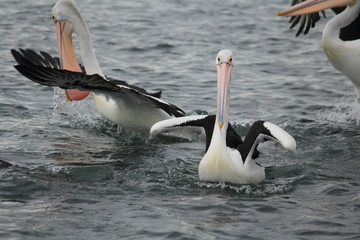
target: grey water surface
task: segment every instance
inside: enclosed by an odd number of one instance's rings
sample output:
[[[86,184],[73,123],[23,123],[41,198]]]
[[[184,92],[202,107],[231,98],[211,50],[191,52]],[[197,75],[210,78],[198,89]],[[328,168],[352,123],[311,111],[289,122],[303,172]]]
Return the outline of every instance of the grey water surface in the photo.
[[[182,107],[189,114],[215,113],[216,104],[216,73],[214,65],[216,54],[220,49],[229,48],[235,53],[235,65],[232,77],[230,119],[239,133],[244,136],[253,121],[263,119],[279,125],[293,135],[298,145],[297,154],[289,153],[268,141],[260,147],[261,157],[257,162],[266,167],[266,181],[256,185],[240,185],[202,182],[198,179],[197,166],[204,153],[204,139],[200,138],[192,142],[166,137],[149,140],[147,134],[121,128],[103,119],[96,111],[90,98],[83,102],[67,103],[60,90],[38,85],[21,76],[13,67],[15,62],[10,53],[10,48],[29,48],[57,55],[55,28],[51,18],[51,10],[56,0],[0,0],[0,160],[10,162],[13,166],[0,168],[0,239],[302,239],[360,239],[360,125],[360,105],[356,102],[350,81],[330,65],[321,49],[321,32],[326,22],[334,15],[330,12],[307,36],[295,37],[296,30],[289,30],[288,19],[277,17],[273,13],[289,7],[289,0],[262,1],[258,0],[200,1],[168,0],[109,1],[81,0],[77,3],[90,29],[96,54],[105,74],[154,91],[163,90],[163,98]]]

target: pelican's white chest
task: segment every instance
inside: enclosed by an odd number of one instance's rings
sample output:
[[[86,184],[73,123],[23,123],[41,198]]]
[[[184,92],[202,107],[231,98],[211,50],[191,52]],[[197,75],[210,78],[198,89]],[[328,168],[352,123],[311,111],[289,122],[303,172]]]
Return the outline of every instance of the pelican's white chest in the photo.
[[[340,29],[348,25],[358,16],[360,7],[360,3],[358,0],[354,5],[346,7],[346,10],[329,21],[325,28],[323,32],[322,39],[322,43],[324,51],[327,57],[330,62],[334,67],[345,75],[353,82],[358,99],[360,96],[360,40],[343,41],[340,37]]]
[[[351,41],[333,40],[335,39],[324,38],[322,42],[324,52],[331,63],[336,69],[342,72],[350,78],[356,78],[360,79],[359,72],[360,74],[360,69],[359,65],[360,61],[360,40]],[[355,70],[356,74],[352,74]]]
[[[200,180],[209,181],[221,181],[228,182],[227,176],[235,174],[234,170],[236,167],[231,160],[227,150],[226,146],[211,147],[211,144],[208,150],[201,161],[199,165],[199,176]]]
[[[324,52],[330,62],[334,68],[338,70],[350,79],[354,85],[356,93],[358,98],[360,97],[360,40],[349,41],[333,40],[327,38],[323,40],[323,46]]]
[[[220,182],[228,182],[240,184],[244,184],[259,183],[265,179],[265,173],[264,168],[258,165],[251,159],[250,159],[243,163],[241,156],[238,150],[229,148],[226,145],[225,139],[221,136],[219,127],[215,127],[214,132],[211,143],[208,150],[199,165],[199,179],[203,181]]]

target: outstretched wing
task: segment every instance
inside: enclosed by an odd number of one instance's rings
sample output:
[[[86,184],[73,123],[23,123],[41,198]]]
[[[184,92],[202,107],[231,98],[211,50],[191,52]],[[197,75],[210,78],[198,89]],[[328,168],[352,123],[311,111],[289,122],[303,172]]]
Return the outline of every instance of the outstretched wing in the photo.
[[[194,115],[192,116],[187,116],[174,119],[169,119],[161,121],[153,125],[150,131],[150,136],[154,137],[159,134],[163,134],[169,132],[174,132],[174,130],[186,128],[191,129],[189,130],[194,131],[200,128],[204,129],[206,137],[206,152],[211,142],[215,122],[216,116],[214,115]],[[229,123],[227,131],[226,143],[228,147],[232,148],[236,148],[243,143],[241,138],[235,131]]]
[[[291,152],[296,152],[296,143],[294,138],[288,133],[284,130],[278,126],[269,122],[263,121],[254,122],[244,140],[244,143],[237,148],[241,155],[244,162],[248,160],[248,159],[252,159],[257,158],[258,154],[253,155],[256,151],[258,144],[266,140],[274,140],[280,143],[283,147],[285,149]]]
[[[152,93],[147,92],[146,90],[140,87],[133,85],[129,84],[122,80],[118,80],[110,78],[111,77],[106,76],[107,80],[112,83],[116,85],[120,85],[129,87],[138,91],[142,93],[144,93],[152,96],[157,98],[161,98],[162,91],[160,91]]]
[[[58,57],[53,57],[49,54],[45,52],[36,53],[34,50],[30,49],[21,49],[21,47],[18,51],[14,49],[11,49],[11,52],[14,58],[17,62],[19,65],[32,66],[34,65],[39,66],[50,67],[56,69],[61,69],[60,65],[60,61]]]
[[[106,80],[97,74],[89,75],[82,73],[39,66],[32,66],[18,65],[14,67],[26,77],[33,81],[46,86],[59,87],[65,89],[77,89],[83,91],[91,91],[95,93],[112,99],[116,102],[123,100],[127,103],[127,99],[135,99],[145,105],[148,104],[161,109],[168,113],[171,116],[179,117],[185,114],[182,109],[168,102],[144,93],[142,93],[135,89],[124,85],[117,85],[112,82]]]
[[[177,106],[153,96],[149,94],[143,89],[126,84],[118,84],[125,82],[121,81],[108,81],[99,75],[97,74],[89,75],[82,73],[59,69],[58,62],[50,63],[49,57],[45,54],[43,58],[37,57],[31,59],[35,59],[35,61],[31,61],[26,57],[30,56],[23,53],[34,53],[30,51],[18,52],[12,50],[15,60],[20,64],[15,66],[16,69],[27,78],[33,81],[46,86],[59,87],[65,89],[77,89],[83,91],[91,91],[98,95],[102,95],[109,99],[110,98],[116,102],[121,101],[127,102],[130,104],[134,103],[138,104],[147,105],[161,109],[166,112],[171,116],[179,117],[185,114],[183,110]]]
[[[48,67],[61,70],[60,58],[56,57],[52,57],[49,53],[42,51],[38,53],[31,49],[20,49],[19,50],[11,49],[11,53],[19,65],[28,66],[39,66]],[[138,91],[149,95],[157,98],[161,98],[161,91],[153,93],[148,92],[144,89],[140,87],[133,85],[129,84],[122,80],[118,80],[107,77],[108,81],[116,85],[120,85],[129,87]],[[84,66],[80,65],[83,73],[86,73]]]

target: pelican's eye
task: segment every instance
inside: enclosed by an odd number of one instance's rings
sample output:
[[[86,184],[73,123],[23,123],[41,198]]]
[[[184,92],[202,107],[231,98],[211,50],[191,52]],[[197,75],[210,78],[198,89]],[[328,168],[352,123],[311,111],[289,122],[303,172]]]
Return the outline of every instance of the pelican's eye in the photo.
[[[217,62],[218,64],[221,63],[222,60],[220,56],[217,57]]]
[[[56,23],[57,20],[54,14],[52,14],[52,20]]]
[[[232,64],[233,60],[233,58],[231,57],[228,59],[228,63]]]

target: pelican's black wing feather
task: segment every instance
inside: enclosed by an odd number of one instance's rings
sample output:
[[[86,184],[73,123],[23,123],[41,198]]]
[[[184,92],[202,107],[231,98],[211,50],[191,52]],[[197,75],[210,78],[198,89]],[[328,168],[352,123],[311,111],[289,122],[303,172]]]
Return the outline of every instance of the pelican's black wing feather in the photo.
[[[107,81],[98,74],[89,75],[79,72],[75,72],[39,66],[35,65],[31,66],[21,65],[16,65],[15,68],[23,75],[29,79],[40,84],[53,87],[59,87],[65,89],[77,89],[81,91],[97,91],[101,90],[119,92],[120,88],[116,85],[112,83]]]
[[[43,51],[38,53],[31,49],[19,49],[18,51],[12,48],[11,52],[15,59],[19,65],[32,66],[39,66],[52,68],[57,69],[61,69],[60,65],[60,61],[58,57],[53,57],[48,53]],[[116,85],[121,85],[129,87],[138,91],[149,95],[157,98],[161,98],[161,91],[153,93],[148,92],[144,89],[140,87],[126,83],[125,81],[108,78],[106,79]],[[80,65],[83,73],[86,73],[84,66]]]
[[[15,68],[22,74],[29,79],[43,85],[55,87],[59,87],[65,89],[77,89],[81,91],[91,91],[97,94],[102,95],[108,98],[110,97],[116,100],[118,98],[122,99],[124,94],[129,94],[134,96],[145,103],[151,104],[158,108],[160,108],[169,114],[178,117],[185,115],[184,111],[178,107],[170,103],[134,89],[127,85],[128,86],[117,85],[112,82],[108,81],[99,75],[98,74],[88,75],[84,73],[68,71],[69,70],[61,70],[47,67],[37,66],[16,65]]]
[[[107,77],[108,81],[116,85],[120,85],[127,86],[131,88],[135,89],[140,92],[143,93],[150,95],[157,98],[161,98],[162,91],[160,91],[152,93],[147,92],[146,90],[140,87],[133,85],[129,84],[126,82],[122,80],[118,80],[112,79]]]
[[[289,23],[291,23],[290,29],[291,29],[298,25],[299,26],[298,30],[296,34],[296,37],[300,35],[302,32],[305,36],[309,31],[311,27],[312,28],[315,26],[316,22],[320,20],[320,16],[319,12],[315,12],[315,13],[306,14],[304,15],[294,16],[290,18]],[[292,6],[302,2],[306,0],[292,0],[291,5]],[[320,11],[322,12],[324,17],[325,17],[325,13],[324,11]]]
[[[270,131],[266,128],[264,126],[264,121],[255,121],[249,130],[246,136],[243,144],[239,145],[237,149],[240,153],[242,157],[242,160],[245,162],[246,159],[257,139],[260,134],[263,134],[271,136],[271,135]],[[256,143],[255,149],[253,153],[252,158],[255,159],[259,157],[259,153],[257,149],[257,145]]]
[[[210,145],[213,133],[216,117],[215,115],[209,115],[205,118],[194,121],[190,121],[184,124],[185,126],[185,124],[189,126],[196,126],[203,127],[205,131],[206,137],[206,151],[207,151]],[[241,144],[243,143],[241,137],[237,134],[233,128],[230,123],[229,123],[226,136],[226,145],[231,148],[236,148]]]
[[[258,144],[264,141],[269,140],[274,140],[281,144],[283,147],[289,151],[294,152],[296,151],[296,142],[294,138],[284,130],[278,126],[269,122],[259,120],[253,123],[246,136],[243,143],[237,149],[240,153],[244,162],[251,156],[251,159],[256,159],[259,155],[257,148]]]
[[[179,128],[196,127],[203,128],[205,132],[206,138],[206,143],[205,152],[207,151],[210,145],[212,138],[216,117],[215,115],[194,115],[192,116],[187,116],[179,118],[173,119],[164,120],[157,123],[151,128],[151,135],[154,136],[165,132],[168,130]],[[239,145],[243,143],[242,139],[236,132],[233,128],[229,122],[226,137],[226,144],[228,147],[236,149]]]
[[[299,36],[302,32],[305,36],[309,32],[310,28],[314,28],[316,23],[321,19],[319,11],[314,13],[296,16],[291,16],[289,23],[291,23],[290,29],[298,25],[299,27],[298,32],[297,30],[296,36]],[[360,13],[357,18],[353,22],[347,26],[340,29],[340,34],[339,36],[341,40],[346,41],[351,41],[360,39]],[[338,7],[330,9],[337,15],[346,9],[346,7]],[[306,1],[304,0],[292,0],[291,5],[292,6],[299,3]],[[324,18],[326,18],[325,11],[321,11]]]
[[[30,66],[35,65],[40,66],[49,67],[57,69],[60,69],[60,62],[59,58],[55,57],[53,57],[49,54],[45,52],[36,53],[34,50],[30,49],[19,49],[19,51],[15,50],[16,49],[11,49],[11,52],[15,59],[19,65],[23,65]]]
[[[15,59],[19,63],[15,67],[19,72],[29,79],[43,85],[55,87],[59,87],[65,89],[77,89],[83,91],[92,91],[97,94],[105,96],[107,98],[112,98],[116,101],[121,100],[125,100],[124,96],[130,97],[125,99],[134,102],[128,99],[137,99],[138,104],[148,104],[161,109],[169,114],[169,115],[177,117],[184,116],[185,112],[180,108],[168,102],[158,98],[161,94],[161,92],[157,92],[152,94],[143,89],[120,80],[113,80],[109,81],[97,74],[89,75],[82,72],[74,72],[60,69],[60,62],[58,58],[51,57],[50,54],[43,52],[39,54],[30,49],[21,49],[17,51],[13,49],[11,51]]]

